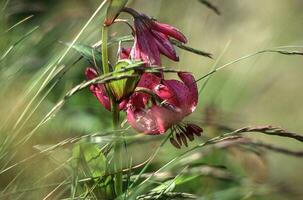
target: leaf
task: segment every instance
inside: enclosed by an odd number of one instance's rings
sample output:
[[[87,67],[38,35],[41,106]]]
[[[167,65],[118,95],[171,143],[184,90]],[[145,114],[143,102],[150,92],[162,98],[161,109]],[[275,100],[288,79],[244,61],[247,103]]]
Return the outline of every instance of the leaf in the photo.
[[[120,12],[124,7],[128,1],[129,0],[110,0],[110,4],[108,10],[107,9],[107,14],[105,22],[106,25],[111,25],[119,14]]]
[[[85,174],[91,177],[100,177],[104,175],[106,171],[106,159],[102,152],[97,146],[97,145],[87,142],[82,142],[78,144],[73,148],[73,158],[77,161],[75,166],[77,167],[82,166],[83,170]]]
[[[122,79],[113,81],[112,80],[109,84],[112,92],[115,97],[118,101],[126,97],[134,91],[139,80],[139,77],[130,77]],[[131,64],[134,64],[129,61],[124,60],[119,62],[118,62],[116,66],[115,67],[115,71],[119,71],[124,68],[126,68],[133,65]],[[133,70],[128,70],[128,71],[121,73],[114,73],[113,76],[134,75],[136,72]]]
[[[212,54],[205,51],[200,50],[193,48],[189,46],[187,46],[180,42],[174,39],[170,39],[170,40],[172,43],[174,45],[186,51],[188,51],[195,54],[206,57],[213,59],[213,55]]]
[[[98,69],[102,69],[102,56],[101,52],[100,52],[94,48],[90,46],[81,44],[77,43],[79,44],[76,44],[72,45],[73,50],[74,49],[79,53],[94,66]],[[68,46],[69,46],[72,44],[68,43],[62,43]]]
[[[175,189],[176,186],[187,183],[200,176],[201,175],[180,175],[175,178],[170,180],[168,180],[166,181],[152,190],[152,192],[163,192],[164,190],[164,193],[171,192]]]

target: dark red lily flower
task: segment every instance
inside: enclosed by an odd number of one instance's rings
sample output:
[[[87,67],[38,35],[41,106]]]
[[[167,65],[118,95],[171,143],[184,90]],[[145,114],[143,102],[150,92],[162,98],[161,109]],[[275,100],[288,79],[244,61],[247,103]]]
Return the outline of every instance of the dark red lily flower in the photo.
[[[134,45],[131,52],[131,58],[133,59],[145,61],[149,65],[161,65],[160,53],[175,61],[179,61],[179,57],[178,57],[174,48],[169,39],[169,37],[175,38],[177,40],[181,42],[186,43],[187,41],[186,37],[176,28],[167,24],[164,24],[156,21],[143,14],[141,14],[130,8],[124,8],[124,12],[125,11],[129,13],[134,17],[134,24],[135,34],[134,32],[135,40]]]
[[[100,83],[98,84],[94,84],[90,85],[90,90],[95,96],[98,100],[106,109],[110,111],[111,109],[110,99],[109,98],[106,91],[105,85]],[[97,77],[98,77],[98,75],[97,71],[93,68],[87,68],[85,72],[85,73],[87,80],[91,80]],[[121,110],[125,108],[127,101],[126,99],[119,104],[119,106]]]
[[[184,117],[190,114],[195,110],[198,100],[198,92],[194,77],[190,73],[184,72],[180,72],[178,75],[182,81],[176,80],[162,80],[162,78],[150,73],[144,73],[142,76],[138,86],[149,90],[160,98],[161,102],[152,101],[152,105],[148,106],[148,103],[151,99],[151,95],[143,92],[136,92],[131,96],[126,109],[128,122],[133,128],[140,132],[147,134],[164,134],[168,129],[182,121]],[[184,137],[181,135],[181,139],[184,143]]]

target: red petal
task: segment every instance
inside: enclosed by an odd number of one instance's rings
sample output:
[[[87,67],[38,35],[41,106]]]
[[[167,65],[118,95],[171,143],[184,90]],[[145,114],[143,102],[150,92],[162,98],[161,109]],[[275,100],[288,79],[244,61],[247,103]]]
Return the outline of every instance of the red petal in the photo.
[[[141,132],[147,134],[151,134],[156,135],[161,134],[165,132],[165,130],[160,130],[156,122],[155,116],[151,113],[151,110],[143,110],[145,109],[135,110],[131,108],[130,107],[127,111],[127,119],[129,123],[133,128],[139,132]]]
[[[90,86],[90,91],[95,95],[98,100],[106,109],[110,111],[110,102],[106,92],[105,86],[102,84],[94,84]],[[98,75],[97,71],[93,68],[87,68],[85,72],[86,78],[89,80],[96,78]]]
[[[97,71],[93,68],[86,68],[85,73],[87,80],[90,80],[96,78],[98,75]]]
[[[162,134],[174,124],[180,121],[181,120],[180,115],[180,114],[174,111],[168,109],[164,107],[156,106],[158,105],[154,105],[149,109],[137,109],[128,108],[127,113],[127,118],[130,125],[135,129],[140,132],[142,132],[146,134],[154,134],[152,135]]]
[[[192,112],[193,112],[196,107],[196,106],[198,102],[198,88],[195,80],[193,75],[189,73],[185,72],[179,72],[178,75],[180,78],[184,83],[187,87],[189,91],[189,94],[186,95],[188,100],[187,99],[188,107],[189,105]]]
[[[173,46],[169,40],[167,36],[160,32],[154,31],[152,31],[153,34],[155,38],[156,43],[161,53],[168,57],[169,58],[175,61],[179,61],[179,57],[177,55],[175,50]]]
[[[96,85],[91,85],[90,88],[91,92],[96,96],[98,100],[106,109],[110,111],[110,101],[107,95],[105,87],[103,84],[100,84]]]
[[[119,59],[128,59],[130,55],[131,49],[132,48],[121,48],[121,50],[119,54]]]
[[[173,91],[168,87],[166,85],[161,84],[157,85],[154,89],[155,94],[157,94],[161,99],[166,100],[170,100],[169,102],[175,105],[179,103],[175,102],[173,102],[173,101],[175,97],[174,91]]]
[[[170,36],[180,41],[181,42],[186,43],[187,41],[186,37],[176,28],[167,24],[156,22],[158,21],[153,21],[152,25],[152,29],[157,30],[155,31],[161,32],[166,35]]]
[[[188,103],[188,99],[189,91],[187,87],[183,82],[176,80],[165,80],[164,82],[163,80],[163,85],[166,85],[169,89],[172,94],[173,94],[171,98],[166,99],[167,102],[181,108],[181,109],[185,109],[182,107],[187,107]]]
[[[136,33],[136,37],[137,41],[136,42],[136,46],[135,50],[140,52],[140,58],[144,61],[145,61],[150,65],[161,65],[160,53],[155,40],[153,36],[150,31],[150,29],[140,18],[136,18],[134,23],[135,25]],[[136,55],[139,53],[133,53]]]
[[[127,99],[123,100],[119,105],[119,109],[121,110],[124,110],[126,107],[128,103],[129,99]]]
[[[142,87],[147,88],[152,90],[157,87],[160,83],[161,82],[161,78],[155,75],[156,74],[148,73],[144,73],[141,77],[141,78],[138,84],[138,87]]]

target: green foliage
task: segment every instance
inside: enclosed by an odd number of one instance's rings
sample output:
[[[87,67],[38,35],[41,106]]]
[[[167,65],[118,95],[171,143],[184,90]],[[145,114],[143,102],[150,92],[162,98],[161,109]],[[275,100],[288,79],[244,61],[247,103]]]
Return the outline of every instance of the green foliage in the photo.
[[[116,70],[113,72],[113,76],[119,76],[134,75],[134,77],[123,78],[123,79],[112,81],[109,83],[112,93],[118,101],[122,99],[123,98],[128,97],[134,90],[139,80],[139,76],[135,76],[138,75],[136,71],[135,73],[135,70],[128,70],[125,72],[118,72],[124,69],[128,69],[130,66],[132,67],[137,64],[125,60],[119,61],[114,68]]]
[[[99,177],[103,176],[106,172],[107,167],[107,163],[106,158],[102,152],[98,147],[97,145],[87,142],[81,142],[77,144],[76,144],[73,149],[73,158],[75,161],[74,166],[77,168],[81,167],[81,168],[86,176],[96,178],[94,177]]]
[[[74,49],[82,56],[92,65],[98,69],[102,70],[102,56],[101,52],[92,47],[91,47],[87,45],[80,44],[76,44],[70,45],[72,44],[68,43],[66,45],[70,46]]]
[[[213,146],[176,150],[164,142],[160,144],[161,136],[149,136],[134,134],[125,123],[122,133],[108,132],[111,125],[108,112],[101,108],[88,89],[89,84],[77,84],[84,81],[83,63],[79,62],[68,72],[69,64],[75,62],[80,56],[101,71],[102,70],[101,53],[98,45],[90,46],[85,44],[100,44],[100,31],[106,11],[108,22],[113,20],[128,1],[108,0],[109,9],[98,13],[101,20],[95,18],[86,23],[95,5],[89,1],[84,2],[50,1],[14,1],[6,0],[1,4],[0,13],[0,80],[1,84],[0,151],[0,199],[99,199],[103,200],[114,199],[114,171],[108,166],[112,161],[112,149],[102,145],[109,144],[117,138],[125,139],[123,147],[123,160],[132,160],[123,166],[123,194],[119,199],[184,199],[223,200],[300,199],[302,181],[300,169],[301,160],[270,154],[268,150],[299,157],[302,153],[247,140],[248,143],[236,143],[227,147]],[[241,71],[247,69],[246,63],[240,68],[232,68],[234,75],[230,71],[217,73],[209,89],[202,92],[202,106],[197,109],[195,118],[187,118],[207,127],[205,118],[213,120],[209,130],[205,131],[203,139],[189,145],[198,145],[218,134],[222,134],[227,130],[221,130],[219,126],[233,124],[232,128],[251,122],[263,124],[269,122],[285,124],[292,130],[300,129],[300,123],[296,119],[300,119],[301,95],[297,91],[301,91],[302,59],[301,46],[274,48],[260,51],[259,46],[263,46],[266,38],[279,35],[274,26],[284,27],[281,21],[286,20],[287,33],[270,42],[274,44],[289,43],[300,40],[296,35],[300,35],[301,10],[300,3],[277,3],[273,0],[242,3],[240,0],[214,5],[212,1],[198,0],[218,14],[222,11],[222,17],[211,15],[204,24],[205,18],[198,8],[192,9],[186,1],[161,1],[158,7],[158,2],[147,0],[149,4],[143,4],[145,10],[151,13],[155,6],[166,15],[154,16],[160,19],[171,14],[172,20],[181,30],[185,29],[189,21],[196,25],[189,31],[203,30],[203,38],[191,36],[188,46],[174,41],[174,45],[189,52],[216,59],[221,47],[225,45],[227,39],[221,34],[236,35],[237,41],[231,41],[229,54],[215,62],[221,66],[220,70],[257,55],[266,54],[261,66],[255,66],[259,70]],[[139,72],[130,68],[139,63],[120,61],[110,70],[117,79],[106,80],[117,99],[128,96],[138,81],[136,76]],[[212,59],[205,59],[185,53],[180,55],[180,68],[195,72],[196,77],[202,77],[213,63]],[[298,144],[287,141],[286,137],[301,138],[280,130],[258,138],[274,144],[280,140],[274,137],[283,136],[281,143],[283,147],[300,148]],[[133,35],[115,36],[115,28],[108,41],[109,53],[116,48],[118,42],[133,42]],[[62,45],[57,45],[59,41],[71,41],[85,23],[83,34],[72,43],[65,44],[80,54],[75,56],[62,50]],[[72,97],[72,101],[61,109],[59,114],[54,117],[57,112],[50,112],[59,98],[67,94],[63,99]],[[217,109],[224,108],[214,117],[205,111],[208,102]],[[222,65],[221,62],[242,56],[244,51],[253,53]],[[210,49],[212,54],[192,48],[192,45],[196,47]],[[233,27],[241,27],[246,33],[237,35],[238,30]],[[182,157],[186,162],[180,161],[179,156],[186,150],[190,150]],[[266,12],[256,9],[260,4],[264,5]],[[53,119],[45,121],[39,122],[46,116]],[[283,55],[292,55],[294,62]],[[75,97],[76,90],[85,89]],[[267,20],[256,20],[257,15]],[[26,18],[19,19],[21,11]],[[186,10],[191,11],[190,15],[183,14]],[[218,71],[207,73],[204,78]],[[120,79],[124,75],[135,76]],[[235,117],[237,123],[230,123]],[[200,42],[205,37],[208,42]],[[225,102],[233,102],[234,97],[234,104],[230,105]],[[225,113],[228,119],[222,119]],[[289,12],[293,13],[294,17],[289,16]],[[224,26],[217,20],[224,21]],[[238,113],[233,116],[229,112]],[[60,65],[56,64],[59,57]],[[33,9],[33,13],[26,13]],[[124,72],[123,69],[132,69]],[[253,61],[257,65],[261,63]]]

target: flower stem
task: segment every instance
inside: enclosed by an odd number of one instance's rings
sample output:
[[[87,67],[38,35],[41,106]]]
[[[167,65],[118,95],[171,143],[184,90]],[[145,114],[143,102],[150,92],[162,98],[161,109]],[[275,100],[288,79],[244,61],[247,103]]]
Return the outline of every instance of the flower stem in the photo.
[[[102,52],[102,64],[103,74],[106,74],[110,72],[109,70],[108,57],[107,41],[108,39],[108,28],[105,24],[102,29],[102,44],[101,48]]]
[[[115,177],[115,192],[117,196],[119,196],[123,193],[123,189],[122,170],[123,169],[122,162],[122,143],[120,139],[118,137],[117,139],[114,143],[114,171],[120,173],[116,173],[114,179]],[[114,130],[118,129],[119,127],[120,121],[120,117],[119,104],[116,102],[112,102],[112,106],[113,118],[113,124]]]
[[[108,50],[107,46],[108,34],[108,26],[104,25],[102,29],[102,64],[103,74],[106,74],[110,72],[109,68],[108,59]],[[111,106],[111,110],[113,114],[113,130],[117,130],[119,128],[120,120],[120,115],[119,104],[114,97],[112,93],[108,87],[106,87],[107,93],[110,99]],[[123,171],[122,170],[123,166],[122,165],[122,155],[121,148],[122,144],[120,140],[118,138],[114,143],[114,168],[115,172]],[[114,179],[114,184],[115,192],[116,196],[120,196],[123,192],[122,172],[120,173],[116,173]]]

